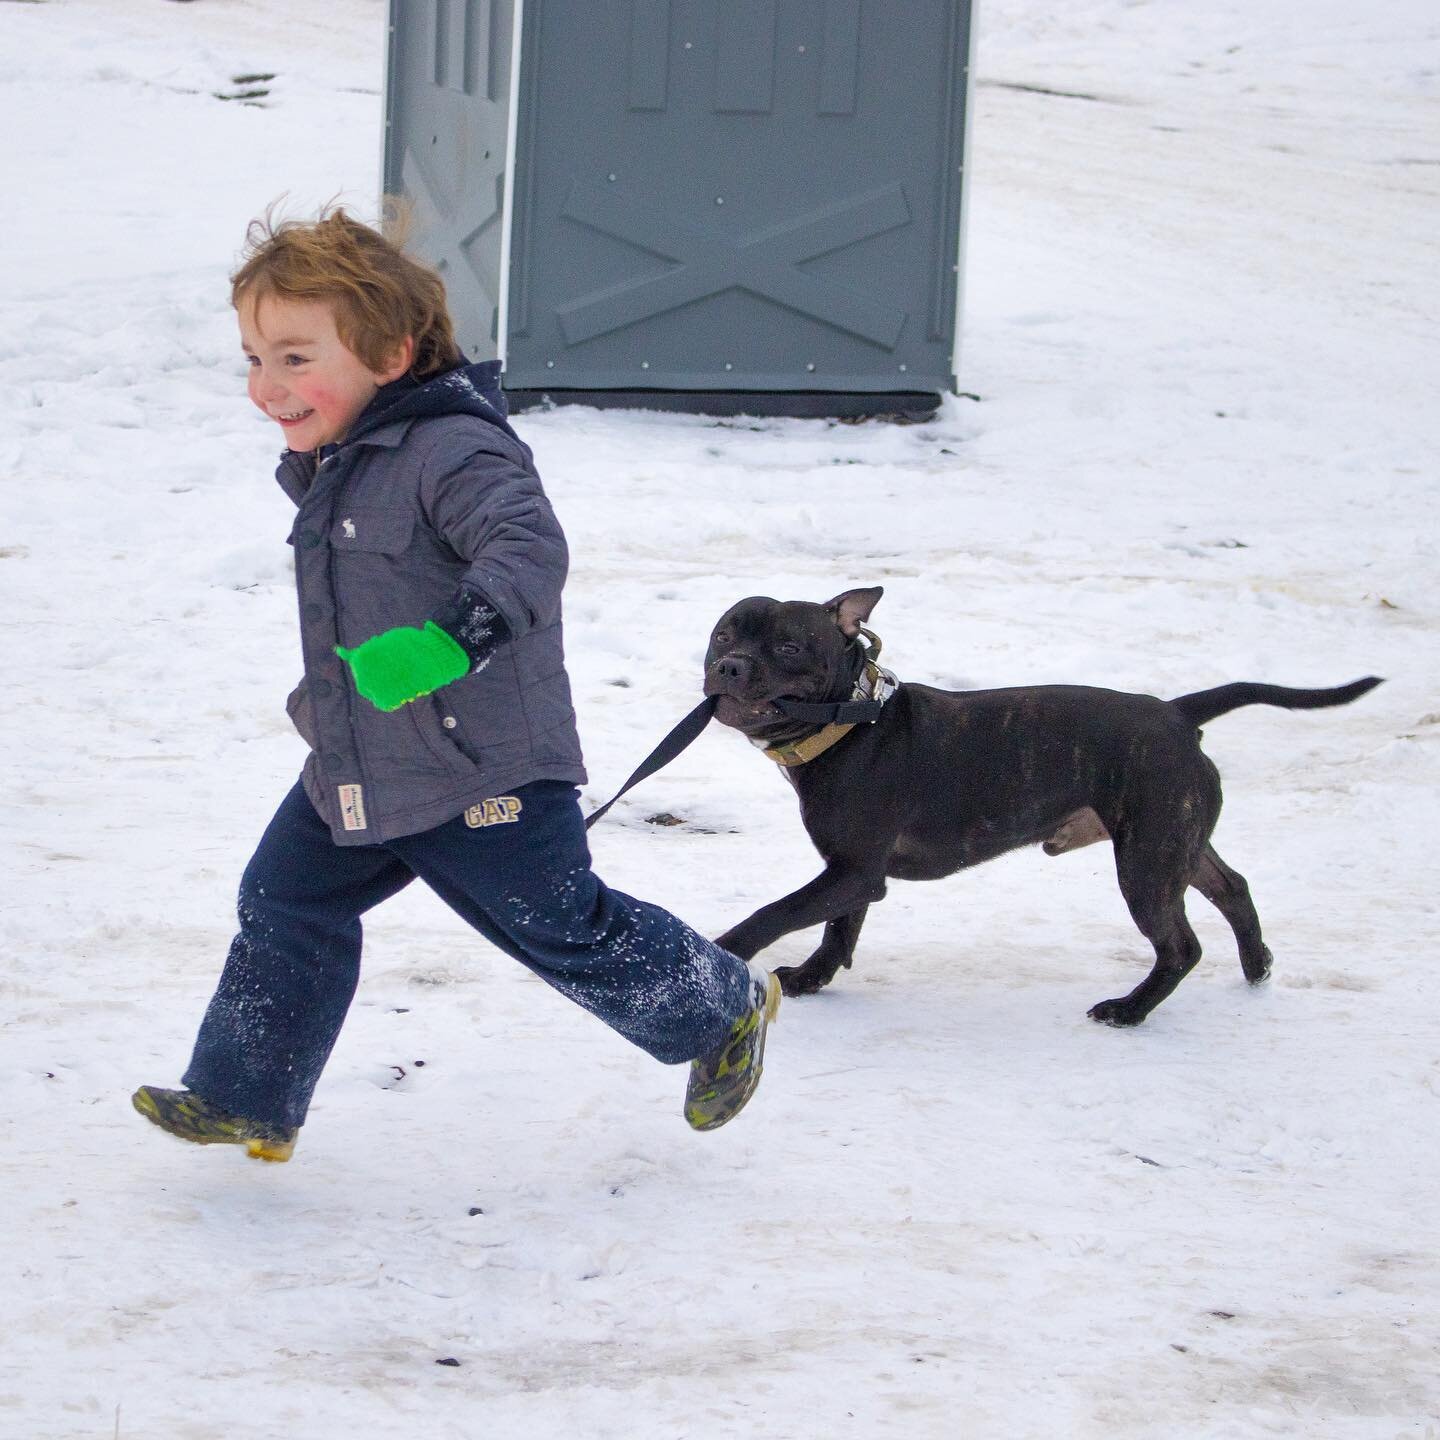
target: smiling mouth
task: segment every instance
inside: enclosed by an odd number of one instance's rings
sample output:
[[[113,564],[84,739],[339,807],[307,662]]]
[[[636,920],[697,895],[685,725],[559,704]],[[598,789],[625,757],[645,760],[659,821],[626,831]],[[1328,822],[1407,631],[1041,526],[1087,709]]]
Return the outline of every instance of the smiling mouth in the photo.
[[[315,413],[313,409],[289,414],[283,413],[272,417],[281,425],[293,425],[307,419]]]

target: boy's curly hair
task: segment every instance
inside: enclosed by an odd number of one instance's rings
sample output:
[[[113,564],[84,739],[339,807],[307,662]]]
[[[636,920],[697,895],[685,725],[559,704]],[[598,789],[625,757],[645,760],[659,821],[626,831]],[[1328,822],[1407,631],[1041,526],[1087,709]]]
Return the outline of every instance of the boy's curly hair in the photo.
[[[406,338],[414,338],[416,352],[409,373],[419,381],[463,363],[464,357],[454,337],[442,279],[434,270],[411,259],[401,249],[409,215],[393,202],[387,206],[386,227],[396,240],[355,220],[342,208],[326,207],[315,221],[276,220],[274,206],[249,226],[240,268],[231,276],[231,305],[252,304],[268,296],[329,303],[333,307],[337,332],[344,345],[371,371],[382,371]]]

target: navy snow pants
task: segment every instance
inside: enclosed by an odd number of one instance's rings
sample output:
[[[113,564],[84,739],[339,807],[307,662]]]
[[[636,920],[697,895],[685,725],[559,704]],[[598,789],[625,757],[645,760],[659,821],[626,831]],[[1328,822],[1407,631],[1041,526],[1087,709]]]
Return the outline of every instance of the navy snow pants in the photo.
[[[491,822],[472,829],[462,816],[426,832],[371,846],[337,846],[299,783],[283,800],[242,877],[238,906],[240,927],[201,1026],[183,1084],[233,1114],[269,1124],[300,1126],[357,987],[362,945],[361,915],[419,877],[480,934],[647,1052],[667,1064],[686,1061],[716,1048],[750,1001],[746,964],[698,934],[668,912],[607,888],[593,872],[576,790],[567,783],[540,781],[521,787],[482,817]]]

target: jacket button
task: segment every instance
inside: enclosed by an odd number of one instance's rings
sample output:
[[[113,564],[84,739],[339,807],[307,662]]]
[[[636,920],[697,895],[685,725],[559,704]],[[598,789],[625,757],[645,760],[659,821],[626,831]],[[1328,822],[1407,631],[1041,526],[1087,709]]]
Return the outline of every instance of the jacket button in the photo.
[[[443,718],[442,725],[448,730],[452,730],[456,728],[458,722],[454,716],[447,716]]]
[[[316,603],[307,603],[304,607],[303,614],[305,619],[312,621],[317,621],[321,619],[325,613],[323,607]]]
[[[331,694],[333,687],[329,681],[322,679],[315,679],[310,686],[310,692],[313,698],[325,698]]]
[[[344,766],[344,760],[342,756],[333,752],[325,755],[324,760],[324,767],[328,772],[333,773],[340,771]]]

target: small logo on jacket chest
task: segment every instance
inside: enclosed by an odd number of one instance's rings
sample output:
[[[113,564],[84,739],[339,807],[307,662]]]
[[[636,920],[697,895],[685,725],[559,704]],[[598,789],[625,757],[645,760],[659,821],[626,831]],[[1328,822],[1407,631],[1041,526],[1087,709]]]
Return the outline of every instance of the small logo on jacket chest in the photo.
[[[350,540],[357,538],[357,533],[354,521],[350,518],[344,518],[341,523],[343,538]]]
[[[497,824],[517,823],[523,807],[522,802],[515,796],[502,796],[485,800],[468,808],[464,813],[465,824],[471,828],[482,828]]]

